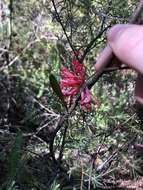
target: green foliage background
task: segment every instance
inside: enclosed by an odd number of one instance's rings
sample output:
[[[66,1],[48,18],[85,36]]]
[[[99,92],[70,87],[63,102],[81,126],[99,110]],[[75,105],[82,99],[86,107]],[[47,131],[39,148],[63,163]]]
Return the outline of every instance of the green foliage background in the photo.
[[[1,114],[0,119],[0,148],[1,152],[0,159],[0,183],[1,189],[14,190],[18,189],[23,190],[39,190],[49,189],[54,190],[65,189],[102,189],[106,186],[116,186],[117,190],[119,186],[117,179],[123,179],[135,180],[139,179],[142,174],[142,156],[137,153],[133,147],[133,143],[142,143],[142,122],[135,110],[133,97],[136,74],[131,71],[118,71],[106,74],[96,83],[92,89],[93,97],[92,111],[88,113],[82,111],[79,106],[73,111],[71,115],[57,134],[54,145],[55,157],[57,158],[61,149],[62,139],[65,127],[68,127],[62,160],[60,165],[54,162],[49,152],[49,146],[53,134],[60,117],[66,112],[65,108],[57,96],[53,91],[50,84],[49,77],[52,73],[59,82],[60,78],[60,72],[61,64],[71,68],[72,49],[84,51],[93,40],[93,45],[89,48],[84,61],[87,69],[87,78],[94,74],[94,63],[100,51],[106,45],[106,30],[96,39],[97,35],[103,30],[117,23],[127,23],[128,19],[137,5],[137,1],[129,0],[122,1],[116,0],[111,1],[109,0],[68,0],[60,1],[56,0],[55,3],[69,41],[68,41],[60,24],[57,20],[57,16],[51,1],[45,0],[41,0],[37,1],[33,0],[12,0],[10,1],[2,1],[5,16],[2,18],[0,26],[0,55],[0,110]],[[112,155],[114,159],[106,164],[104,168],[100,171],[99,167],[110,158]]]

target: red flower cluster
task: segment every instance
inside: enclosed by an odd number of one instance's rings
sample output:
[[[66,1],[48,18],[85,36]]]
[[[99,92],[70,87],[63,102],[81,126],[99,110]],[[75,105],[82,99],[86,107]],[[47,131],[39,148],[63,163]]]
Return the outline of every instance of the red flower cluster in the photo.
[[[86,71],[85,66],[81,63],[74,57],[72,61],[72,63],[73,71],[68,71],[70,70],[63,66],[61,70],[61,74],[62,78],[60,82],[61,89],[64,96],[67,97],[73,98],[73,96],[78,94],[80,91],[80,89],[85,82],[86,75]],[[91,93],[88,88],[85,88],[81,93],[81,106],[83,110],[86,110],[86,108],[89,112],[91,109]]]

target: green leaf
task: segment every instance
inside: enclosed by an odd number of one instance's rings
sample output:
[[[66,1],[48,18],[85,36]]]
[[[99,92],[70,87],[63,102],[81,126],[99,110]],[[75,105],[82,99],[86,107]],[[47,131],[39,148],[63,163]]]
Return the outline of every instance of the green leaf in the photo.
[[[53,74],[50,74],[49,78],[50,84],[52,88],[55,93],[59,98],[64,106],[67,108],[66,102],[64,101],[64,97],[61,90],[60,86],[56,78]]]

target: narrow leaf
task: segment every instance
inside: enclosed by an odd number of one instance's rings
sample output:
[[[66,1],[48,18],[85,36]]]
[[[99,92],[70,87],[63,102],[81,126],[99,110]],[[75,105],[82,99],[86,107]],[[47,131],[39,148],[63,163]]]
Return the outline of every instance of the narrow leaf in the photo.
[[[64,96],[63,95],[59,84],[56,78],[53,74],[50,74],[49,78],[50,84],[52,88],[55,93],[59,98],[64,106],[67,108],[66,103],[64,100]]]

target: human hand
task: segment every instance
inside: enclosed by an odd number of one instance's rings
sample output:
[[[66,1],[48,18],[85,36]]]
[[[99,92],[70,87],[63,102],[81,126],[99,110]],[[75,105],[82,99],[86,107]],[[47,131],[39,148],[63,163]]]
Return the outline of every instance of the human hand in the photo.
[[[134,69],[139,73],[136,84],[135,95],[136,100],[141,104],[143,104],[143,26],[138,25],[124,24],[119,24],[121,25],[116,25],[110,29],[110,30],[107,35],[108,43],[108,45],[105,51],[104,50],[105,55],[107,54],[111,55],[110,52],[111,50],[115,56],[123,63]],[[99,60],[95,66],[95,68],[97,71],[101,69],[102,65]],[[102,59],[102,55],[101,53],[100,59]]]
[[[139,73],[136,83],[135,94],[136,101],[141,104],[143,104],[143,26],[139,25],[117,25],[112,28],[111,29],[108,34],[108,41],[109,45],[114,53],[118,58],[120,60],[124,63],[133,68]]]
[[[123,24],[119,25],[116,25],[110,29],[110,30],[107,35],[109,45],[113,52],[119,60],[131,67],[141,74],[143,74],[143,26],[139,25],[134,25],[128,24],[124,25]]]

